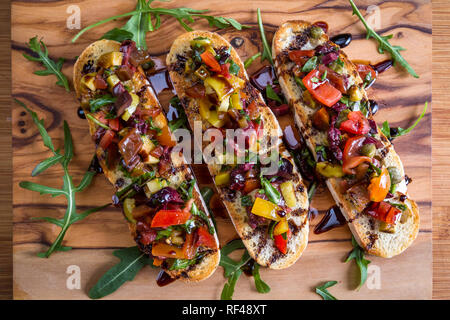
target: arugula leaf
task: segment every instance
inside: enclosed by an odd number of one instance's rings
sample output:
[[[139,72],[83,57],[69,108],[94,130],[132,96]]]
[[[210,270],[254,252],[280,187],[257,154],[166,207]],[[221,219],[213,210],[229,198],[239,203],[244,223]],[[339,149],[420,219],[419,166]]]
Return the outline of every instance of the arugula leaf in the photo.
[[[378,50],[381,55],[384,51],[388,51],[390,54],[394,62],[397,62],[403,67],[412,75],[416,78],[420,78],[413,69],[403,57],[399,52],[406,49],[399,46],[393,46],[388,42],[394,35],[382,36],[378,35],[367,23],[355,4],[352,0],[349,0],[353,10],[353,14],[357,16],[361,21],[366,29],[367,34],[366,39],[368,39],[371,37],[378,41]]]
[[[209,212],[209,215],[213,223],[215,230],[217,230],[217,225],[214,216],[210,207],[210,200],[214,193],[213,189],[209,187],[203,187],[200,191],[202,198],[203,198],[207,208]]]
[[[303,65],[302,70],[302,72],[309,72],[316,68],[317,66],[317,56],[315,56],[311,58]],[[325,76],[326,78],[326,75]]]
[[[273,67],[274,63],[272,57],[272,53],[269,45],[268,44],[265,34],[264,28],[261,15],[261,11],[259,7],[257,10],[257,16],[258,24],[261,36],[261,39],[263,47],[263,51],[261,57],[261,61],[268,60]]]
[[[63,58],[59,58],[57,62],[54,62],[48,55],[48,50],[46,46],[42,40],[37,41],[37,36],[30,39],[27,45],[30,49],[38,55],[38,57],[33,57],[23,53],[23,56],[28,60],[42,63],[46,70],[41,70],[35,71],[34,74],[41,76],[55,75],[58,80],[56,84],[65,88],[67,92],[70,92],[69,82],[65,75],[61,71],[64,60]]]
[[[259,269],[260,265],[255,262],[255,264],[253,268],[252,274],[254,278],[255,286],[258,292],[261,293],[267,293],[271,290],[269,286],[262,280],[260,276]]]
[[[154,8],[150,6],[155,0],[138,0],[136,10],[107,18],[82,29],[72,40],[73,43],[83,34],[89,30],[108,22],[126,17],[130,17],[127,23],[121,28],[116,28],[109,31],[103,35],[102,39],[107,39],[121,41],[128,39],[134,40],[139,48],[147,49],[145,38],[147,33],[157,30],[161,25],[161,15],[166,15],[174,17],[186,31],[190,31],[194,30],[187,24],[195,22],[194,18],[196,17],[207,20],[210,26],[222,29],[230,27],[240,30],[248,27],[231,18],[210,16],[204,14],[209,10],[198,10],[184,7],[170,9],[160,8]],[[153,22],[152,18],[156,19]]]
[[[280,192],[274,187],[272,185],[266,178],[262,177],[261,178],[261,184],[263,187],[266,195],[268,196],[269,200],[275,204],[278,204],[281,198]]]
[[[267,97],[268,98],[275,101],[279,102],[281,104],[283,103],[282,99],[278,96],[276,92],[275,92],[270,84],[267,84],[265,92]]]
[[[85,113],[85,116],[90,120],[97,124],[99,126],[107,130],[110,130],[110,127],[104,124],[95,118],[92,114],[88,113]]]
[[[422,112],[415,122],[409,127],[405,129],[398,127],[394,136],[391,133],[391,129],[389,124],[388,121],[383,122],[382,128],[380,129],[383,134],[389,139],[391,140],[398,137],[405,135],[412,131],[422,119],[425,115],[427,110],[428,102],[426,102],[424,108]]]
[[[221,300],[232,300],[232,297],[234,293],[234,289],[237,282],[242,273],[242,272],[239,268],[239,270],[232,274],[232,276],[228,278],[228,282],[226,283],[225,284],[221,294]]]
[[[316,287],[316,293],[320,295],[324,300],[337,300],[335,297],[328,292],[327,288],[331,287],[337,284],[337,281],[329,281],[322,285],[323,286]]]
[[[361,287],[365,282],[367,278],[367,267],[368,265],[371,261],[365,259],[364,256],[364,251],[358,244],[353,236],[352,237],[352,244],[354,248],[349,254],[345,262],[348,262],[354,259],[355,259],[357,265],[360,271],[360,283],[357,289],[361,288]]]
[[[249,57],[249,58],[245,60],[244,65],[245,68],[247,69],[257,58],[261,56],[261,52],[259,52],[257,53],[251,57]]]
[[[62,189],[58,189],[27,181],[20,181],[19,186],[25,189],[37,192],[41,194],[48,194],[54,197],[62,195],[66,197],[68,205],[64,216],[61,220],[49,217],[41,217],[37,218],[54,224],[62,229],[48,250],[43,253],[38,253],[38,256],[48,258],[54,251],[66,251],[72,248],[61,245],[65,235],[69,227],[74,223],[83,219],[91,214],[111,205],[109,204],[87,210],[79,214],[76,213],[76,209],[75,194],[85,189],[90,183],[96,172],[90,169],[86,173],[78,186],[74,185],[72,179],[68,171],[68,166],[73,157],[73,143],[69,127],[66,121],[64,121],[64,154],[61,154],[59,150],[55,150],[51,138],[45,128],[43,119],[39,119],[36,113],[32,111],[21,101],[15,99],[15,102],[24,107],[31,116],[35,124],[36,124],[43,139],[44,144],[54,155],[37,165],[32,172],[33,177],[59,162],[64,170],[63,181],[63,185]]]
[[[92,99],[89,101],[90,109],[91,112],[94,113],[99,110],[102,106],[113,104],[118,99],[110,94],[107,94],[95,99]]]
[[[174,96],[169,102],[170,105],[176,108],[178,114],[178,118],[173,120],[168,123],[169,129],[173,132],[179,128],[182,127],[182,128],[186,128],[187,121],[187,117],[185,112],[178,97],[179,96]]]
[[[205,221],[208,227],[208,230],[210,234],[215,234],[215,229],[211,224],[209,220],[207,215],[202,211],[198,209],[197,205],[194,203],[193,202],[191,209],[191,213],[196,216],[198,216],[203,220]]]
[[[147,265],[152,265],[153,260],[139,250],[137,246],[114,250],[113,255],[119,258],[121,261],[106,272],[90,290],[88,295],[92,299],[98,299],[106,296],[114,292],[127,281],[132,281],[140,270]]]
[[[240,69],[239,65],[235,63],[232,59],[228,59],[228,61],[230,64],[229,71],[231,74],[238,75],[238,74],[240,70]]]

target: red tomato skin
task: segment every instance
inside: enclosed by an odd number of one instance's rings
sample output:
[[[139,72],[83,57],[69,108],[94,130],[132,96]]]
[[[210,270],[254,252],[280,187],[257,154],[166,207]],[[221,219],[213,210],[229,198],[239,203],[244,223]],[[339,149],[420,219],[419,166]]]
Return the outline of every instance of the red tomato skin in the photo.
[[[197,231],[197,234],[198,238],[196,244],[196,246],[200,246],[202,245],[208,248],[215,249],[217,249],[217,244],[213,235],[210,234],[208,230],[204,227],[199,227]]]
[[[324,81],[316,87],[312,81],[313,78],[321,79],[321,73],[317,70],[313,70],[304,77],[302,81],[305,86],[310,93],[321,103],[329,107],[330,107],[337,103],[342,97],[342,93],[332,85],[330,84],[328,80]]]
[[[291,233],[290,229],[288,229],[286,237],[286,239],[283,238],[283,235],[274,235],[274,239],[276,247],[280,250],[281,253],[286,254],[287,250],[287,243],[290,238],[292,233]]]
[[[109,146],[113,140],[115,136],[115,135],[114,131],[110,130],[107,130],[101,139],[99,145],[103,150],[106,150]]]
[[[190,212],[188,212],[181,210],[159,210],[153,218],[151,225],[152,228],[163,227],[161,228],[168,227],[174,225],[178,225],[186,223],[186,222],[190,217],[191,216]]]
[[[368,121],[362,113],[361,111],[351,111],[348,116],[348,120],[342,122],[339,129],[353,134],[363,135],[367,134],[370,130],[370,125]]]

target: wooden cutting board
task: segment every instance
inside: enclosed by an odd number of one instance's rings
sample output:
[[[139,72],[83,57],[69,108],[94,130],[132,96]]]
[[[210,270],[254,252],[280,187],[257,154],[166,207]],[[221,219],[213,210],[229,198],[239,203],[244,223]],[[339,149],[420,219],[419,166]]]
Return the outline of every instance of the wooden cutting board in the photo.
[[[46,259],[36,258],[36,253],[46,249],[60,230],[53,225],[30,219],[41,216],[63,217],[65,207],[64,198],[52,198],[21,189],[17,184],[24,179],[59,188],[62,184],[62,172],[58,166],[35,178],[31,178],[30,173],[36,164],[49,156],[30,117],[14,104],[12,112],[13,158],[13,234],[14,294],[15,299],[86,299],[88,291],[106,270],[118,261],[112,254],[113,249],[134,245],[119,209],[110,208],[95,214],[72,226],[66,236],[65,245],[75,248],[69,252],[57,253]],[[369,281],[359,291],[355,290],[359,276],[356,264],[343,262],[351,247],[351,234],[346,226],[318,235],[311,232],[308,246],[301,259],[289,269],[277,271],[261,269],[262,278],[271,286],[271,292],[265,295],[257,293],[252,279],[242,275],[235,290],[234,299],[321,299],[314,292],[314,287],[326,281],[338,280],[338,285],[329,290],[340,299],[429,299],[432,293],[431,142],[431,107],[427,115],[412,133],[395,141],[395,146],[403,161],[406,172],[413,180],[409,187],[410,194],[420,207],[421,222],[419,235],[413,245],[401,255],[390,259],[371,257]],[[33,36],[43,37],[52,58],[66,57],[63,71],[70,78],[75,60],[85,47],[113,27],[123,25],[124,21],[112,22],[88,32],[74,44],[69,41],[78,31],[66,28],[67,8],[74,4],[80,6],[82,27],[108,17],[133,10],[136,2],[121,0],[112,1],[86,0],[77,2],[71,1],[12,1],[12,96],[23,101],[43,118],[56,146],[62,146],[62,122],[68,121],[73,134],[75,156],[70,168],[75,184],[80,180],[88,165],[94,150],[88,131],[87,121],[77,117],[78,104],[73,93],[55,85],[55,78],[34,76],[32,72],[41,68],[37,64],[24,59],[21,53],[30,53],[24,44]],[[386,119],[395,126],[408,127],[420,113],[426,100],[431,102],[431,4],[427,1],[392,2],[384,1],[378,4],[381,15],[379,33],[395,35],[390,42],[408,49],[402,53],[420,76],[420,80],[413,78],[398,67],[383,73],[368,94],[382,106],[375,118],[379,124]],[[244,31],[220,30],[220,34],[237,44],[242,43],[237,49],[243,60],[261,50],[260,38],[256,23],[256,8],[261,8],[266,31],[270,40],[278,25],[287,19],[324,20],[328,22],[330,36],[350,31],[355,39],[344,51],[353,59],[362,59],[377,62],[389,57],[377,53],[375,41],[365,39],[362,25],[352,12],[348,1],[201,1],[178,1],[154,4],[165,7],[188,7],[211,10],[211,14],[230,17],[253,27]],[[121,299],[219,299],[225,280],[221,267],[206,281],[194,284],[176,282],[166,287],[158,287],[155,282],[157,270],[145,267],[136,278],[106,298]],[[161,29],[147,36],[150,54],[164,59],[174,39],[184,31],[173,18],[163,17]],[[108,203],[114,188],[101,176],[97,176],[89,188],[76,196],[77,207],[81,210]],[[311,224],[311,231],[333,202],[328,190],[320,189],[311,204],[320,211]],[[218,210],[216,216],[221,245],[236,237],[231,221]],[[79,266],[81,273],[81,289],[67,289],[66,282],[68,277],[67,268],[72,265]],[[200,184],[209,186],[211,182],[201,166],[195,168]],[[213,30],[201,21],[192,25],[196,29]],[[165,106],[170,96],[170,92],[163,92],[160,101]],[[356,1],[361,10],[366,8],[372,1]],[[258,59],[249,70],[250,74],[261,67]]]

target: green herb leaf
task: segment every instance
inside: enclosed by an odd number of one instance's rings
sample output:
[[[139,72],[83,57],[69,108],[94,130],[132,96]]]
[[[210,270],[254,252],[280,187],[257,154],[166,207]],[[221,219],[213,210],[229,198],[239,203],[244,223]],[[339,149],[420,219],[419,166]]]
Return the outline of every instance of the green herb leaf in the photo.
[[[238,74],[240,70],[240,69],[239,65],[235,63],[232,59],[228,59],[228,61],[230,64],[229,71],[231,74],[238,75]]]
[[[214,226],[212,226],[208,217],[203,211],[199,210],[195,203],[193,203],[191,209],[191,213],[194,215],[198,216],[204,221],[205,221],[208,227],[208,230],[210,234],[215,234],[215,230]]]
[[[105,34],[102,38],[119,41],[130,39],[134,40],[139,48],[146,49],[145,37],[147,32],[151,32],[157,30],[161,25],[161,15],[166,15],[174,17],[186,31],[190,31],[194,30],[187,24],[195,22],[194,17],[206,19],[210,26],[222,29],[230,27],[240,30],[248,27],[231,18],[217,17],[203,14],[209,10],[199,10],[188,8],[174,8],[170,9],[162,8],[154,8],[150,6],[155,0],[139,0],[135,10],[130,12],[110,17],[93,24],[81,30],[72,40],[73,43],[83,34],[89,30],[105,23],[126,17],[130,17],[124,27],[112,29]],[[151,17],[156,19],[154,24]]]
[[[87,210],[80,214],[76,213],[75,193],[81,191],[89,185],[95,172],[88,170],[79,186],[75,187],[68,171],[68,166],[73,156],[73,142],[68,124],[64,120],[64,155],[60,154],[59,150],[55,150],[52,141],[45,128],[44,121],[38,118],[36,113],[27,108],[24,103],[17,100],[15,101],[28,111],[39,130],[43,139],[44,144],[53,154],[53,156],[42,162],[34,169],[32,175],[36,175],[55,164],[60,163],[64,171],[63,180],[63,185],[62,189],[58,189],[26,181],[19,182],[19,186],[25,189],[38,192],[41,194],[48,194],[54,196],[65,195],[68,205],[64,217],[61,219],[46,217],[40,219],[53,223],[62,229],[48,250],[44,253],[39,253],[38,256],[48,258],[54,251],[67,251],[71,248],[62,245],[64,237],[69,227],[74,223],[108,206],[109,204],[99,207]]]
[[[226,283],[225,284],[221,294],[221,300],[232,300],[233,295],[234,293],[234,289],[237,282],[242,273],[242,271],[240,269],[233,273],[231,277],[228,278],[228,282]]]
[[[313,56],[304,64],[302,68],[302,72],[309,72],[316,68],[317,66],[317,56]]]
[[[253,201],[251,196],[246,195],[241,197],[241,205],[245,207],[251,207],[253,205]]]
[[[348,262],[354,259],[355,259],[357,265],[360,271],[360,283],[358,287],[356,288],[358,289],[364,284],[367,278],[367,267],[370,262],[370,261],[365,259],[364,256],[364,251],[358,244],[353,236],[352,237],[352,244],[354,248],[349,254],[345,262]]]
[[[391,39],[393,35],[383,36],[379,35],[369,26],[360,12],[353,1],[349,0],[350,3],[353,9],[353,14],[357,16],[361,21],[366,29],[367,33],[366,39],[368,39],[371,37],[378,41],[378,49],[379,53],[384,53],[384,51],[389,52],[394,62],[397,62],[403,67],[412,75],[416,78],[420,78],[413,69],[402,56],[399,51],[405,50],[404,48],[397,46],[393,46],[389,43],[389,39]]]
[[[282,99],[278,96],[276,92],[275,92],[270,84],[267,84],[265,92],[267,97],[268,98],[275,101],[279,102],[281,104],[283,103]]]
[[[266,293],[270,292],[270,287],[262,280],[260,276],[259,269],[260,265],[255,262],[255,264],[253,268],[252,275],[253,275],[256,288],[259,293]]]
[[[268,60],[273,67],[274,63],[272,57],[272,52],[266,38],[263,24],[261,15],[261,11],[259,7],[257,10],[257,17],[259,29],[260,31],[261,39],[263,46],[263,50],[261,58],[261,61]]]
[[[91,114],[96,112],[102,107],[106,105],[110,105],[114,103],[117,99],[118,98],[114,97],[110,94],[107,94],[95,99],[91,99],[89,102]]]
[[[268,197],[270,201],[276,204],[278,204],[281,198],[281,196],[278,190],[274,187],[272,185],[266,178],[262,177],[261,178],[261,184],[263,187],[265,191],[265,193]]]
[[[320,295],[324,300],[337,300],[335,297],[328,292],[327,288],[331,287],[337,284],[337,281],[329,281],[322,285],[323,286],[316,287],[316,293]]]
[[[380,129],[383,134],[389,139],[393,139],[407,134],[411,132],[417,125],[422,119],[425,115],[427,110],[428,102],[426,102],[424,108],[422,112],[415,122],[409,127],[405,129],[398,127],[397,130],[397,134],[393,135],[391,135],[390,131],[390,126],[388,122],[388,121],[383,122],[382,128]]]
[[[88,119],[92,121],[99,126],[107,130],[110,130],[109,126],[106,125],[101,122],[95,118],[92,114],[88,113],[85,113],[85,115]]]
[[[127,281],[132,281],[140,270],[147,265],[152,265],[153,261],[145,254],[140,251],[137,246],[116,250],[112,253],[117,257],[118,257],[121,261],[106,272],[90,290],[88,295],[92,299],[98,299],[106,296],[114,292]]]
[[[245,68],[247,69],[257,58],[261,56],[261,52],[259,52],[257,53],[251,57],[249,57],[249,58],[245,60],[244,65]]]
[[[35,71],[34,74],[41,76],[55,75],[58,80],[56,84],[65,88],[69,92],[70,90],[69,83],[65,75],[61,71],[64,60],[63,58],[59,58],[57,62],[53,61],[48,55],[48,50],[46,46],[42,40],[37,41],[37,35],[29,40],[29,42],[27,45],[30,49],[38,55],[38,57],[33,57],[26,54],[22,54],[25,58],[31,61],[40,62],[47,69],[43,70]]]

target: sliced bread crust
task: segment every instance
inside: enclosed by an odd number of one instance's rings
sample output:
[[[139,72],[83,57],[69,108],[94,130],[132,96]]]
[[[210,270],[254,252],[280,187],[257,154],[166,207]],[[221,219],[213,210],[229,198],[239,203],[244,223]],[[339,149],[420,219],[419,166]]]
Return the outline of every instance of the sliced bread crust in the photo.
[[[260,93],[254,87],[258,105],[262,107],[261,116],[264,126],[264,137],[270,137],[272,132],[277,132],[277,140],[276,145],[280,146],[280,153],[282,157],[290,161],[294,166],[295,185],[297,204],[293,214],[289,220],[290,226],[295,226],[292,238],[288,243],[288,251],[284,256],[275,246],[274,242],[265,231],[258,228],[252,229],[248,223],[246,209],[241,205],[239,193],[234,201],[229,201],[219,187],[217,189],[234,225],[237,232],[243,241],[251,257],[261,265],[274,269],[280,269],[289,267],[299,258],[306,247],[309,231],[307,191],[288,151],[284,147],[281,140],[282,132],[277,120],[271,110],[266,105]],[[214,47],[220,47],[225,46],[231,49],[230,54],[233,61],[240,66],[238,77],[245,80],[250,87],[247,73],[242,62],[234,48],[222,37],[215,33],[203,31],[193,31],[179,36],[174,42],[167,57],[166,63],[170,71],[170,76],[175,89],[185,109],[191,128],[194,128],[194,121],[202,121],[196,100],[187,96],[185,90],[189,85],[185,78],[173,68],[180,56],[185,58],[191,50],[190,43],[194,38],[205,37],[210,39]],[[210,164],[208,168],[212,176],[218,173],[220,166]]]
[[[325,33],[318,39],[314,39],[309,36],[310,23],[298,20],[296,21],[288,21],[281,25],[274,36],[272,44],[272,53],[281,87],[284,94],[294,112],[296,124],[300,129],[310,149],[315,156],[316,145],[322,145],[327,136],[313,127],[311,119],[315,110],[307,105],[302,98],[303,91],[297,84],[291,71],[294,63],[285,58],[286,52],[294,44],[298,50],[312,50],[316,47],[329,41],[328,37]],[[326,183],[334,199],[339,206],[348,223],[350,229],[358,243],[362,247],[370,254],[388,258],[399,254],[409,247],[417,236],[419,228],[419,211],[416,203],[407,197],[403,203],[408,207],[409,215],[407,220],[397,224],[395,233],[379,232],[379,222],[358,210],[347,195],[340,193],[339,179],[329,178]],[[403,178],[394,196],[394,202],[403,195],[407,196],[403,165],[393,146],[378,128],[378,133],[383,144],[383,164],[387,167],[397,167]],[[344,71],[348,76],[349,81],[354,84],[361,84],[362,80],[359,75],[355,66],[341,50],[340,58],[344,63]],[[362,93],[367,98],[366,92]]]
[[[120,43],[115,41],[107,40],[100,40],[91,44],[81,53],[74,66],[73,81],[78,100],[80,99],[83,93],[81,81],[83,75],[82,70],[87,63],[91,64],[96,67],[98,58],[106,53],[119,51],[120,47]],[[184,270],[165,270],[172,278],[179,278],[184,281],[191,282],[201,281],[211,276],[218,266],[220,258],[220,250],[216,249],[205,257],[198,263]],[[186,164],[184,158],[172,157],[173,164],[176,169],[174,174],[170,174],[163,176],[169,181],[171,186],[177,187],[188,178],[193,178],[192,170]],[[145,90],[142,95],[140,103],[145,106],[156,106],[161,108],[158,100],[143,71],[139,68],[133,80],[134,83],[145,86]],[[196,183],[193,192],[193,198],[198,208],[207,214],[210,225],[213,225],[209,212]],[[121,170],[108,168],[104,161],[99,161],[105,175],[114,186],[118,178],[123,176]],[[95,134],[96,128],[96,124],[87,118],[91,135]],[[134,238],[136,234],[136,226],[127,220],[131,232]],[[213,236],[219,249],[219,243],[216,231]],[[122,188],[126,187],[126,183]]]

